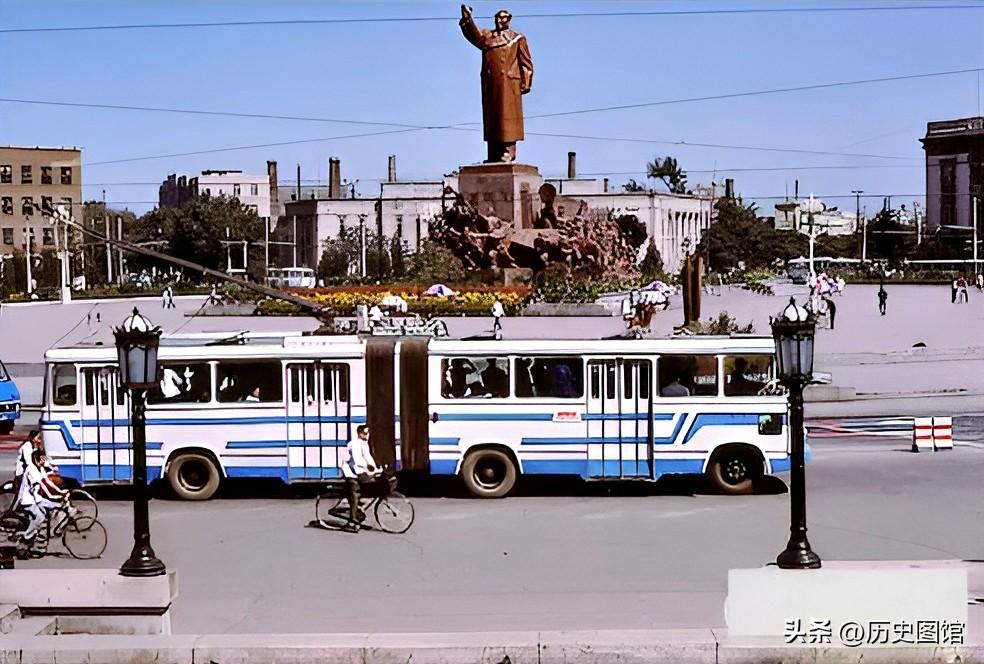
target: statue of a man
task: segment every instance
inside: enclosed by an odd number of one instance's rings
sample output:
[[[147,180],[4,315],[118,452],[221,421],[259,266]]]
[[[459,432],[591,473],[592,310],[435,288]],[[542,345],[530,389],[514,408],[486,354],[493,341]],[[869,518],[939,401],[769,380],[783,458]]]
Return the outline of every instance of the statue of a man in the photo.
[[[528,93],[532,87],[533,65],[525,36],[508,28],[512,15],[506,10],[500,10],[495,15],[495,30],[481,30],[476,26],[470,9],[462,4],[460,26],[465,38],[482,51],[483,62],[481,72],[484,138],[488,145],[488,162],[510,162],[516,159],[516,141],[524,139],[522,95]]]

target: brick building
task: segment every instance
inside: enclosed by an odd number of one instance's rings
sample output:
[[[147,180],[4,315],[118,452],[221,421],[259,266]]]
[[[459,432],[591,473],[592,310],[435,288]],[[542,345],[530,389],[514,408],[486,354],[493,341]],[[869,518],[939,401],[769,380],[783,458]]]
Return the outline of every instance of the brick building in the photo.
[[[14,249],[25,249],[27,236],[32,238],[32,250],[37,251],[45,247],[54,247],[54,227],[42,212],[64,205],[70,209],[74,218],[82,219],[81,170],[81,150],[76,148],[52,148],[7,146],[0,148],[0,253],[8,253]]]

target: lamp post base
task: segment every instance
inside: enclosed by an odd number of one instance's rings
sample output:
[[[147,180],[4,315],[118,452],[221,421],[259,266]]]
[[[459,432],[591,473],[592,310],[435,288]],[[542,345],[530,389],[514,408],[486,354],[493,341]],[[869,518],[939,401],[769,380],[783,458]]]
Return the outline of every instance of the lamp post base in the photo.
[[[816,569],[821,567],[821,560],[819,556],[811,550],[807,542],[790,542],[785,550],[778,555],[776,563],[779,568],[786,569]]]
[[[136,577],[146,577],[162,575],[166,573],[166,568],[163,562],[156,557],[153,551],[150,547],[134,549],[129,557],[123,564],[120,569],[121,576]]]

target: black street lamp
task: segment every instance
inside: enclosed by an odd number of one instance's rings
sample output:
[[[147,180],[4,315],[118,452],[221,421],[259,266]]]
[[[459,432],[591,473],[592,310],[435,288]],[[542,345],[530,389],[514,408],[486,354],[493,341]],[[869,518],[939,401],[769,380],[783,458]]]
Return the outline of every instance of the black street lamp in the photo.
[[[114,333],[117,348],[121,385],[129,390],[131,396],[133,441],[132,475],[134,496],[134,545],[130,556],[120,568],[121,575],[139,577],[163,575],[166,571],[164,563],[156,557],[150,542],[146,456],[146,420],[145,415],[146,391],[155,387],[159,379],[157,358],[161,328],[155,327],[134,308],[133,312]]]
[[[815,317],[797,304],[791,296],[789,304],[778,317],[770,320],[777,353],[777,372],[779,381],[788,389],[791,438],[791,482],[790,487],[791,509],[790,537],[785,549],[777,558],[777,566],[786,569],[821,568],[821,561],[818,555],[811,550],[807,535],[805,500],[805,458],[803,392],[806,385],[812,380],[814,353]]]

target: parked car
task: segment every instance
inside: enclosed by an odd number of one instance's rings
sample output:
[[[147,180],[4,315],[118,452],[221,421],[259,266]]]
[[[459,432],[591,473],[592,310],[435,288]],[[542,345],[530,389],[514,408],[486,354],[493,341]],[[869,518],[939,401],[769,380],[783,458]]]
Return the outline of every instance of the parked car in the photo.
[[[8,372],[2,362],[0,362],[0,434],[9,434],[12,430],[16,419],[20,416],[21,406],[21,397],[16,385]]]

